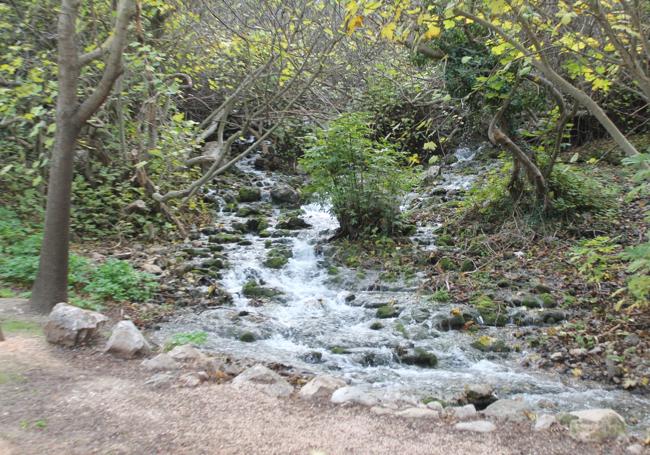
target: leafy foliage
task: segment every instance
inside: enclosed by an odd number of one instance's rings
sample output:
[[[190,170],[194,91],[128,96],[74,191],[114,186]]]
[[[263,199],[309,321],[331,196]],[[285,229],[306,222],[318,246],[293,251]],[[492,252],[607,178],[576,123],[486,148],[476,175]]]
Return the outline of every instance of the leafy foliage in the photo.
[[[332,210],[340,224],[340,234],[352,238],[364,237],[371,235],[397,235],[402,229],[400,210],[400,201],[402,196],[415,182],[415,174],[412,168],[404,168],[403,164],[404,156],[388,143],[375,141],[369,138],[371,133],[369,115],[364,113],[343,114],[331,123],[328,129],[319,131],[311,140],[311,145],[299,163],[308,172],[311,178],[309,188],[332,206]]]
[[[169,351],[175,347],[190,344],[198,346],[205,344],[208,338],[207,332],[201,331],[195,331],[193,332],[183,332],[174,334],[170,339],[170,340],[165,343],[164,350]]]
[[[614,243],[612,239],[606,236],[599,236],[592,239],[587,239],[579,242],[576,246],[572,247],[569,253],[569,261],[576,266],[580,274],[586,278],[589,282],[597,283],[610,280],[613,278],[614,265],[617,259],[615,253],[620,247]]]
[[[117,301],[144,301],[149,300],[157,287],[157,283],[152,275],[136,271],[132,267],[128,262],[115,259],[109,259],[98,267],[91,275],[90,282],[84,287],[84,291],[102,298]]]

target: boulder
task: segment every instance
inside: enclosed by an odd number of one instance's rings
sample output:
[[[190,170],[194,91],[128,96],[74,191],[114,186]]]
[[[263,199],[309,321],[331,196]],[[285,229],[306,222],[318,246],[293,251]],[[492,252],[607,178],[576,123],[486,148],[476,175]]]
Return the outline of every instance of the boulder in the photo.
[[[306,399],[329,399],[335,390],[346,386],[346,382],[341,379],[326,375],[325,375],[315,377],[302,387],[299,393],[300,397]]]
[[[108,318],[99,313],[83,309],[63,303],[59,303],[54,307],[49,316],[46,324],[44,328],[44,333],[48,342],[55,344],[60,344],[66,346],[74,346],[91,340],[97,333],[100,328],[104,325]]]
[[[498,400],[497,399],[494,393],[494,388],[489,384],[471,384],[465,386],[465,390],[463,395],[459,401],[464,404],[474,404],[477,409],[483,409]]]
[[[261,189],[254,187],[241,187],[238,192],[237,200],[240,202],[256,202],[261,200]]]
[[[170,355],[165,353],[162,353],[152,358],[144,360],[141,364],[145,369],[153,371],[158,371],[175,370],[180,368],[180,364],[173,359]]]
[[[283,184],[279,184],[273,188],[270,193],[273,202],[279,204],[284,204],[295,205],[299,203],[300,199],[300,195],[295,189],[288,185]]]
[[[198,387],[202,383],[208,380],[208,374],[202,371],[200,372],[191,372],[183,374],[179,379],[179,384],[181,387],[192,388]]]
[[[142,355],[145,355],[151,352],[151,348],[149,344],[142,334],[137,328],[132,321],[124,320],[115,325],[106,347],[106,351],[122,358],[131,358]]]
[[[361,388],[352,386],[347,386],[337,389],[332,395],[330,401],[335,404],[353,403],[368,406],[373,406],[377,404],[379,400],[375,397],[364,392]]]
[[[406,418],[415,419],[440,419],[440,414],[438,411],[426,408],[422,408],[412,407],[413,408],[408,408],[398,412],[395,415]]]
[[[609,439],[613,439],[626,434],[626,423],[622,416],[610,409],[591,409],[568,413],[575,418],[569,422],[569,433],[572,438],[584,442],[601,442]]]
[[[275,227],[276,230],[296,230],[308,228],[312,226],[300,217],[295,215],[290,215],[279,220]]]
[[[238,388],[247,385],[253,386],[269,396],[276,397],[288,397],[293,391],[293,387],[283,378],[279,374],[260,364],[257,364],[247,369],[232,380],[232,385]]]
[[[450,412],[452,416],[459,420],[465,420],[473,418],[477,416],[477,410],[473,404],[468,404],[468,405],[450,408]]]
[[[483,412],[484,415],[495,418],[505,420],[521,422],[529,420],[529,415],[532,415],[530,406],[525,402],[520,400],[505,399],[501,400],[498,400],[488,406]]]
[[[464,422],[460,422],[455,425],[455,430],[474,432],[485,433],[492,432],[496,430],[496,426],[492,422],[485,420],[475,420],[477,421]]]

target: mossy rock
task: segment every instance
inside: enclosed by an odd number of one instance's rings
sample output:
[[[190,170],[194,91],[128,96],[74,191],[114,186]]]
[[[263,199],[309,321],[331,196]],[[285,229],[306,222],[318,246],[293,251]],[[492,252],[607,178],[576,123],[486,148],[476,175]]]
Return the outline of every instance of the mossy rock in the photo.
[[[248,280],[244,285],[242,289],[243,296],[250,298],[261,297],[272,298],[281,294],[281,292],[275,289],[271,288],[267,288],[261,285],[254,280]]]
[[[554,308],[557,306],[557,302],[555,298],[552,294],[548,293],[543,293],[538,296],[542,303],[544,308]]]
[[[280,256],[274,256],[272,257],[268,257],[263,263],[266,267],[274,269],[280,269],[285,266],[288,262],[288,259],[284,257]]]
[[[270,268],[279,269],[285,266],[293,255],[292,251],[287,248],[273,248],[268,251],[267,256],[264,262],[264,265]]]
[[[488,336],[482,336],[470,344],[472,347],[483,352],[489,352],[506,353],[511,351],[512,349],[508,346],[504,340],[498,339],[493,338]]]
[[[543,302],[537,295],[531,294],[527,294],[521,298],[521,305],[528,308],[540,308],[543,306]]]
[[[384,328],[384,326],[381,322],[377,321],[375,321],[370,325],[370,329],[373,330],[379,330],[383,328]]]
[[[258,236],[262,238],[266,238],[271,237],[271,232],[267,229],[263,229],[265,230],[261,230],[258,234]]]
[[[221,258],[213,258],[202,262],[201,267],[206,267],[210,269],[214,269],[219,270],[226,268],[227,268],[226,262]]]
[[[408,365],[413,365],[425,368],[435,368],[438,363],[438,359],[436,355],[421,348],[416,348],[401,356],[400,357],[401,362]]]
[[[399,316],[400,310],[396,306],[391,304],[381,306],[376,309],[376,317],[382,319],[393,318]]]
[[[241,187],[238,193],[237,200],[240,202],[256,202],[261,200],[261,189],[254,187]]]
[[[279,220],[275,227],[276,229],[285,230],[296,230],[309,228],[312,226],[299,216],[293,215],[289,215],[291,216],[284,217]]]
[[[343,347],[338,346],[334,346],[330,348],[330,352],[334,354],[337,354],[341,355],[345,354],[349,354],[350,352],[349,350]]]
[[[214,243],[222,244],[223,243],[236,243],[242,240],[241,236],[235,234],[229,233],[220,233],[209,237],[209,242]]]
[[[247,232],[253,232],[257,233],[266,230],[268,227],[268,223],[266,219],[261,217],[257,217],[259,218],[254,218],[248,219],[245,225]]]
[[[236,215],[236,216],[241,217],[248,217],[254,215],[259,215],[260,213],[259,209],[253,207],[247,206],[242,206],[237,210]]]
[[[240,335],[239,340],[239,341],[244,342],[250,343],[251,342],[255,342],[257,338],[255,334],[251,332],[245,332]]]
[[[505,306],[503,304],[495,302],[487,295],[482,294],[473,298],[471,302],[478,311],[485,325],[496,326],[503,326],[508,322],[508,318]]]

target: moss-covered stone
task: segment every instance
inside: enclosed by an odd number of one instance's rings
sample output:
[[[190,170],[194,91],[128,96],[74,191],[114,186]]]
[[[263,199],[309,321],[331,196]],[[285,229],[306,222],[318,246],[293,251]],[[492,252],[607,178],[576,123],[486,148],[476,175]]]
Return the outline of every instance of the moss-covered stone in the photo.
[[[278,222],[275,227],[276,229],[293,230],[304,229],[312,226],[300,217],[296,215],[289,215],[291,216],[282,217]]]
[[[383,328],[384,328],[384,326],[381,322],[377,321],[375,321],[370,325],[370,329],[373,330],[379,330]]]
[[[229,233],[220,233],[209,237],[209,242],[214,243],[236,243],[241,241],[241,236],[235,234]]]
[[[511,348],[501,339],[497,339],[487,336],[482,336],[470,344],[472,347],[483,352],[494,352],[503,353],[510,352]]]
[[[330,348],[330,352],[334,354],[338,354],[340,355],[349,353],[349,350],[343,347],[338,346],[334,346]]]
[[[239,202],[256,202],[261,200],[261,189],[254,187],[240,187],[237,198]]]
[[[408,365],[413,365],[425,368],[433,368],[437,367],[438,359],[436,355],[421,348],[416,348],[413,350],[408,352],[400,357],[401,362]]]
[[[280,294],[280,291],[272,288],[267,288],[261,285],[254,280],[249,280],[243,285],[242,292],[245,297],[252,298],[257,298],[262,297],[271,298],[276,296]]]
[[[290,249],[281,247],[273,248],[268,251],[266,259],[264,262],[264,265],[270,268],[279,269],[285,266],[293,255]]]
[[[263,229],[265,230],[261,230],[258,234],[258,236],[262,238],[266,238],[271,237],[271,232],[267,229]]]
[[[237,210],[236,215],[239,217],[248,217],[252,215],[259,215],[260,211],[256,208],[248,206],[242,206]]]
[[[472,299],[472,303],[479,313],[485,325],[498,326],[504,326],[508,321],[508,319],[505,306],[492,300],[488,295],[480,294]]]
[[[246,342],[254,342],[256,341],[256,337],[254,333],[250,332],[245,332],[241,334],[239,338],[239,341]]]
[[[397,317],[401,311],[396,306],[391,304],[381,306],[376,309],[376,317],[382,319]]]

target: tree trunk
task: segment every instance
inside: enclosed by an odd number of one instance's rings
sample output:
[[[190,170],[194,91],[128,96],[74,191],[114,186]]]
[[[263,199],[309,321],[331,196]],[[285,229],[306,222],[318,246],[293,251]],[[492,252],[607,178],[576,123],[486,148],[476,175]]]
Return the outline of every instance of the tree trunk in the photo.
[[[77,138],[82,127],[105,101],[122,70],[121,61],[128,32],[128,25],[135,10],[134,0],[120,0],[117,6],[117,14],[114,29],[109,39],[98,48],[79,56],[76,35],[76,25],[80,0],[62,0],[57,27],[58,49],[58,79],[59,89],[56,108],[56,139],[53,151],[49,176],[43,239],[37,275],[32,291],[30,303],[40,312],[48,313],[56,303],[67,301],[70,219],[74,153]],[[80,68],[108,52],[102,77],[94,91],[80,104],[77,96]]]
[[[42,245],[38,272],[31,296],[31,303],[40,312],[47,313],[58,303],[67,301],[67,283],[68,267],[72,177],[73,173],[73,157],[79,128],[69,121],[59,125],[56,144],[52,156],[47,197],[43,243]]]

